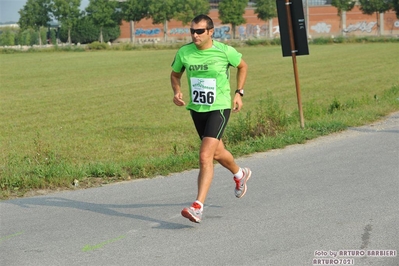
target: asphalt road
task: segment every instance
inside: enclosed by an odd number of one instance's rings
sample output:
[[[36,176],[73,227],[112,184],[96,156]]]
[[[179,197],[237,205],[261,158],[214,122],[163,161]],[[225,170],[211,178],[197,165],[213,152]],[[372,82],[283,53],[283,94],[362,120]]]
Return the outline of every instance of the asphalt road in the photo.
[[[42,265],[213,265],[270,265],[274,266],[295,265],[372,265],[399,266],[399,163],[399,112],[383,121],[314,140],[302,145],[295,145],[279,150],[275,150],[238,159],[240,165],[250,167],[253,171],[246,196],[240,200],[234,197],[234,183],[230,174],[218,164],[215,169],[215,177],[205,207],[203,221],[199,224],[192,223],[180,215],[180,211],[195,199],[197,169],[164,177],[120,183],[91,189],[61,192],[48,195],[4,201],[0,202],[0,264],[5,266]]]

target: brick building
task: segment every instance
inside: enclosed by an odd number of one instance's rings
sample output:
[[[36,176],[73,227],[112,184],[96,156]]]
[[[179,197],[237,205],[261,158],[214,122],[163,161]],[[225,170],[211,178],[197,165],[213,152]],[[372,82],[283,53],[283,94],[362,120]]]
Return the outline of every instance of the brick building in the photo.
[[[309,22],[307,26],[308,34],[311,38],[326,36],[339,36],[344,34],[347,36],[366,36],[379,34],[376,15],[363,15],[358,5],[357,7],[343,15],[343,23],[337,13],[337,8],[327,4],[329,0],[308,0],[308,8],[305,8],[304,14]],[[161,42],[165,40],[172,42],[186,41],[190,40],[189,25],[184,25],[178,21],[169,21],[167,25],[167,39],[164,38],[164,28],[163,24],[152,24],[152,19],[144,19],[134,25],[135,41],[139,43],[156,42]],[[279,32],[278,19],[275,18],[270,21],[263,21],[257,18],[252,2],[250,2],[248,7],[245,12],[244,16],[246,23],[237,27],[236,32],[236,38],[244,39],[263,38],[272,38],[279,37]],[[231,25],[226,25],[222,24],[218,17],[217,3],[221,0],[210,0],[212,8],[208,15],[214,20],[215,28],[215,38],[220,39],[232,39],[232,34]],[[399,36],[399,19],[396,18],[395,12],[391,11],[381,15],[380,35]],[[130,42],[130,23],[125,21],[121,26],[121,34],[117,42]],[[308,16],[305,15],[308,9]],[[342,22],[344,26],[341,27]]]

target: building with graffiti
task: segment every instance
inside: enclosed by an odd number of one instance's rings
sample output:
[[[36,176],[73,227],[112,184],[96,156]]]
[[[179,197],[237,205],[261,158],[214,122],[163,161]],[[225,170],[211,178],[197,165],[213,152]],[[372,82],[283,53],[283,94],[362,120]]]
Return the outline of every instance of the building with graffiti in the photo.
[[[311,1],[312,5],[305,6],[304,13],[307,23],[307,31],[309,38],[341,36],[374,36],[378,35],[391,36],[399,36],[399,22],[394,11],[390,11],[383,14],[379,14],[379,23],[376,15],[364,15],[357,5],[350,11],[343,13],[342,18],[338,16],[337,8],[328,4],[328,0],[307,0]],[[167,23],[167,31],[164,33],[164,25],[160,24],[153,24],[151,19],[145,19],[135,23],[124,21],[121,26],[121,34],[116,42],[127,42],[131,41],[131,32],[134,33],[134,39],[136,43],[173,42],[185,42],[190,40],[189,25],[183,25],[182,22],[172,20]],[[277,18],[267,21],[263,21],[257,18],[254,7],[248,6],[245,12],[244,16],[246,23],[237,27],[236,32],[236,38],[243,40],[258,38],[279,38],[279,26]],[[220,1],[210,1],[212,8],[208,14],[214,21],[215,29],[214,38],[225,40],[233,39],[231,25],[227,24],[222,24],[218,16],[217,3]]]

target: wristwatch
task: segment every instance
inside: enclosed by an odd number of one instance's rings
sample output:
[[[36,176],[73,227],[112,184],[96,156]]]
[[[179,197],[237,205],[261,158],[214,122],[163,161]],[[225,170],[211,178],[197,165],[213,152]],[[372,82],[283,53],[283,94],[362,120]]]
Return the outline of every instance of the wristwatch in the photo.
[[[244,89],[239,89],[234,92],[237,93],[241,95],[243,98],[244,94]]]

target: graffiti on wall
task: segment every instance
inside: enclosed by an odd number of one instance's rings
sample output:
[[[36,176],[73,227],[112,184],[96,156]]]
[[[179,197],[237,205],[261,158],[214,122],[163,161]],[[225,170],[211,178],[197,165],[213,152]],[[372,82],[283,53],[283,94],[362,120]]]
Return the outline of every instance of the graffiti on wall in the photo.
[[[364,21],[363,22],[359,22],[355,24],[351,25],[349,25],[346,29],[342,30],[347,33],[354,32],[354,31],[358,31],[370,33],[372,32],[372,30],[377,23],[378,22],[370,22],[368,23]]]
[[[168,32],[171,34],[189,34],[190,32],[189,28],[173,28]]]
[[[220,27],[215,27],[214,32],[214,33],[213,37],[217,39],[231,39],[231,34],[229,33],[230,31],[230,26],[222,26]]]
[[[238,26],[236,31],[237,37],[242,38],[240,39],[257,38],[263,36],[268,36],[269,28],[267,24],[260,25],[256,24],[247,24]],[[370,22],[362,21],[355,24],[350,24],[346,29],[342,30],[347,33],[358,31],[364,32],[371,33],[377,22]],[[228,25],[215,26],[214,36],[212,36],[216,39],[232,39],[232,28]],[[153,37],[161,35],[163,31],[159,28],[143,29],[145,28],[138,28],[134,31],[136,36],[147,37]],[[315,25],[311,26],[310,29],[315,32],[320,34],[325,33],[330,33],[332,25],[324,22],[320,22]],[[170,29],[168,33],[172,35],[190,35],[189,28],[180,27]],[[277,37],[280,33],[279,26],[272,26],[272,35]],[[392,22],[392,27],[399,27],[399,21]]]
[[[370,33],[374,27],[377,23],[375,22],[370,22],[368,23],[364,21],[349,25],[346,29],[342,30],[347,33],[358,31]],[[332,25],[324,22],[320,22],[315,25],[310,27],[311,29],[312,30],[318,33],[329,33],[331,29]]]
[[[268,27],[266,24],[260,25],[247,24],[237,27],[237,33],[236,31],[237,36],[243,39],[253,38],[257,38],[261,36],[266,36],[268,31]],[[231,26],[227,25],[222,25],[220,26],[216,26],[214,32],[214,39],[232,39],[232,31]],[[140,28],[135,29],[135,36],[148,37],[154,37],[162,34],[163,30],[159,28],[146,29]],[[179,28],[173,28],[168,31],[168,34],[173,35],[189,35],[190,33],[189,28],[177,27]],[[274,29],[273,34],[279,34],[279,27],[277,26],[272,28]]]
[[[135,32],[135,35],[138,36],[152,36],[157,35],[161,33],[161,30],[159,28],[147,29],[137,28]]]
[[[256,38],[258,38],[262,36],[267,36],[267,33],[269,28],[266,24],[260,25],[247,24],[245,25],[240,25],[237,29],[237,33],[236,31],[237,36],[241,39]],[[219,27],[215,27],[215,29],[214,38],[219,39],[231,39],[232,37],[232,32],[231,27],[226,25],[223,25]],[[273,34],[277,33],[278,35],[279,31],[277,29],[277,32],[273,32]]]
[[[327,24],[324,22],[318,22],[320,23],[315,24],[317,25],[311,26],[311,30],[312,30],[318,33],[329,33],[331,29],[331,24]]]

